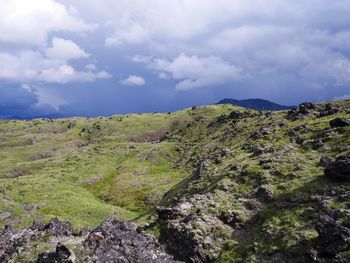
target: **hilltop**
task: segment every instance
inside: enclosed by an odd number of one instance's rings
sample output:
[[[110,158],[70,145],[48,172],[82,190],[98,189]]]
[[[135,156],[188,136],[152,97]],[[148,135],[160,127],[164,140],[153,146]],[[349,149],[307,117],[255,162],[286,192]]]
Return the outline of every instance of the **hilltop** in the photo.
[[[138,260],[142,262],[282,262],[350,262],[350,181],[349,177],[350,153],[350,100],[318,104],[304,103],[295,109],[280,111],[257,111],[230,105],[212,105],[192,108],[169,114],[135,114],[111,117],[21,120],[0,120],[0,224],[4,229],[0,235],[0,259],[16,262],[55,262],[39,260],[58,259],[62,262],[102,262],[118,258],[123,262]],[[128,220],[134,224],[119,222]]]
[[[251,99],[239,100],[226,98],[226,99],[221,100],[216,104],[230,104],[236,106],[242,107],[255,110],[269,110],[274,111],[285,110],[289,109],[296,108],[295,106],[287,106],[278,104],[267,100],[261,99]]]

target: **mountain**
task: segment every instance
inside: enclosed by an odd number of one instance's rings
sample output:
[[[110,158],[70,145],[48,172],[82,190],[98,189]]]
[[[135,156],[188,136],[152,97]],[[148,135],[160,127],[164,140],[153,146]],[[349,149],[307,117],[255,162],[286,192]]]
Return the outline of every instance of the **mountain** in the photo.
[[[19,120],[0,120],[0,230],[0,262],[195,262],[199,263],[224,262],[350,262],[350,100],[318,104],[304,103],[288,111],[256,111],[230,105],[211,105],[167,113],[117,115],[109,117]]]
[[[238,100],[227,98],[226,98],[216,103],[219,104],[229,104],[246,108],[257,110],[267,110],[274,111],[285,110],[295,108],[295,106],[287,106],[278,104],[267,100],[261,99],[252,99]]]

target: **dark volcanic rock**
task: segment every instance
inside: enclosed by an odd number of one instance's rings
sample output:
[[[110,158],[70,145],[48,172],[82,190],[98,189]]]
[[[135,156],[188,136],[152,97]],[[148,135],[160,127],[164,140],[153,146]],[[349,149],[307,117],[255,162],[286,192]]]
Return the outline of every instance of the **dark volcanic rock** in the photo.
[[[205,160],[201,160],[196,170],[194,175],[196,179],[198,179],[202,177],[203,173],[208,165],[207,161]]]
[[[273,194],[271,190],[269,188],[262,186],[263,187],[259,187],[255,195],[258,200],[262,202],[268,202],[272,200],[273,198]]]
[[[297,108],[289,110],[287,115],[289,119],[296,120],[301,119],[305,117],[311,113],[312,111],[316,109],[316,105],[312,103],[308,102],[303,102],[305,103],[301,103]]]
[[[342,110],[341,109],[341,108],[335,106],[329,103],[327,103],[324,107],[324,108],[319,109],[319,113],[318,117],[322,117],[332,115],[337,113]]]
[[[311,146],[311,147],[314,151],[315,150],[322,148],[324,145],[324,144],[322,139],[314,139],[316,140],[312,140],[307,143]]]
[[[258,156],[269,153],[273,153],[274,151],[275,150],[271,147],[266,147],[264,148],[260,146],[254,146],[252,150],[253,154],[253,156]]]
[[[303,114],[307,114],[310,110],[312,110],[316,109],[316,105],[312,103],[308,102],[304,102],[300,104],[297,109],[298,109],[299,112]]]
[[[85,248],[89,251],[89,257],[88,262],[92,261],[98,263],[112,262],[125,263],[133,262],[148,263],[159,263],[176,262],[167,254],[163,252],[157,240],[152,236],[147,234],[141,229],[130,223],[121,222],[113,218],[109,218],[98,227],[91,231],[84,243]]]
[[[172,253],[176,255],[178,259],[186,260],[191,259],[192,262],[203,262],[204,260],[198,241],[192,232],[190,228],[188,228],[184,225],[176,222],[170,222],[167,226],[167,236],[168,250]]]
[[[319,164],[320,166],[325,167],[326,167],[332,163],[332,159],[328,157],[324,156],[323,155],[320,159]]]
[[[66,221],[60,221],[59,219],[55,218],[53,219],[51,219],[49,223],[45,226],[45,229],[47,233],[57,237],[64,236],[69,236],[74,235],[76,234],[72,228],[70,223]]]
[[[236,110],[233,110],[229,115],[230,118],[233,119],[240,119],[242,115],[240,111]]]
[[[343,127],[350,126],[350,120],[349,120],[345,118],[338,118],[331,120],[329,123],[332,128]]]
[[[10,227],[6,227],[0,234],[0,262],[5,262],[9,261],[12,257],[16,255],[20,249],[22,247],[29,243],[34,241],[44,236],[51,236],[60,237],[67,236],[75,234],[69,223],[60,221],[56,218],[51,220],[48,224],[38,223],[34,222],[30,228],[18,231]]]
[[[330,259],[339,258],[339,253],[350,249],[350,229],[347,228],[338,223],[329,216],[322,216],[316,223],[315,227],[317,232],[318,232],[319,236],[316,242],[316,249],[321,256],[321,257]]]
[[[221,219],[224,223],[229,225],[233,227],[237,227],[237,225],[242,224],[240,223],[244,223],[243,222],[240,217],[239,213],[236,211],[222,211],[219,215],[219,219]]]
[[[336,161],[328,165],[324,171],[325,175],[330,178],[333,179],[341,181],[350,181],[350,155],[345,155],[337,158]]]
[[[16,262],[17,257],[21,255],[22,251],[26,250],[34,253],[39,243],[53,242],[57,243],[56,251],[40,253],[36,261],[38,263],[65,263],[78,262],[113,263],[111,262],[124,263],[136,262],[139,263],[168,263],[176,262],[169,255],[164,252],[155,237],[147,234],[141,229],[130,223],[121,222],[113,218],[109,218],[97,228],[85,234],[87,237],[83,243],[75,232],[71,229],[69,222],[62,222],[57,219],[52,219],[49,224],[33,223],[30,228],[19,231],[6,227],[0,234],[0,262]],[[75,247],[78,253],[74,253],[67,248],[64,244],[69,240],[78,242]]]
[[[219,257],[222,247],[232,231],[230,224],[234,225],[235,217],[234,212],[231,214],[206,213],[206,209],[216,207],[213,194],[209,193],[204,195],[195,195],[184,202],[180,203],[171,209],[162,209],[158,210],[158,214],[160,226],[160,237],[166,246],[167,251],[173,255],[175,259],[193,263],[214,262]],[[237,221],[240,220],[238,213],[237,215]],[[178,215],[180,211],[181,216]]]
[[[176,207],[172,208],[168,208],[161,206],[157,206],[156,208],[159,219],[164,220],[171,220],[176,219],[182,216],[183,216],[182,210]]]
[[[68,249],[68,248],[63,245],[60,243],[58,243],[56,249],[56,251],[54,252],[43,253],[39,255],[37,260],[36,263],[72,263],[74,262],[70,259],[71,253]]]

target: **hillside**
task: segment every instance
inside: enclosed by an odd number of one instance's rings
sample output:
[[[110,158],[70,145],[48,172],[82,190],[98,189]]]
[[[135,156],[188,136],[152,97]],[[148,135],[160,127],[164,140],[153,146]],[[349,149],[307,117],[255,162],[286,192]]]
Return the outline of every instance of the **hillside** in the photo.
[[[0,120],[0,226],[11,225],[0,233],[0,259],[15,262],[53,262],[44,259],[57,257],[63,262],[106,262],[120,258],[120,262],[174,262],[171,256],[180,261],[197,262],[350,262],[350,171],[350,115],[350,100],[314,105],[307,102],[290,111],[254,111],[230,105],[210,105],[167,114],[137,114],[114,117],[22,120]],[[142,227],[148,234],[130,224],[115,220],[130,221]],[[54,217],[69,221],[72,225],[58,221]],[[153,238],[150,234],[155,235],[162,246]]]
[[[274,111],[285,110],[295,108],[294,106],[287,106],[278,104],[267,100],[261,99],[252,99],[238,100],[226,98],[226,99],[221,100],[216,104],[229,104],[255,110],[269,110]]]

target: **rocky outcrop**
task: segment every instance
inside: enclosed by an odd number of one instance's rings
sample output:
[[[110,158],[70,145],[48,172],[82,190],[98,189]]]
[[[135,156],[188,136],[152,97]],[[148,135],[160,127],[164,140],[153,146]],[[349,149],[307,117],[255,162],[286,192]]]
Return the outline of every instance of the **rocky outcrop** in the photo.
[[[292,109],[289,111],[288,112],[287,117],[292,120],[295,120],[302,119],[308,116],[312,111],[316,109],[316,105],[312,103],[308,102],[303,102],[305,103],[301,103],[297,108]]]
[[[335,114],[341,111],[342,109],[339,107],[335,106],[330,103],[328,103],[323,106],[325,107],[321,107],[319,110],[318,118],[319,117],[323,117]]]
[[[332,120],[329,123],[332,128],[344,127],[349,126],[350,126],[350,120],[349,120],[345,118],[336,118]]]
[[[224,241],[229,237],[232,230],[220,217],[221,215],[206,212],[207,207],[215,207],[215,200],[211,194],[205,195],[195,195],[185,202],[179,204],[172,208],[158,207],[157,211],[161,228],[161,240],[166,244],[166,248],[168,252],[174,255],[175,259],[181,260],[187,262],[213,262],[219,255]]]
[[[162,250],[157,240],[152,236],[147,234],[140,228],[132,224],[119,221],[114,218],[109,218],[98,227],[91,231],[84,242],[84,246],[88,252],[88,256],[85,260],[98,263],[111,262],[130,263],[128,262],[161,263],[168,263],[175,262],[172,258]]]
[[[171,256],[164,252],[162,248],[154,236],[147,234],[140,228],[132,224],[119,221],[112,217],[109,218],[99,226],[84,236],[80,236],[73,231],[69,223],[60,221],[56,219],[51,220],[48,224],[34,223],[30,228],[19,231],[17,231],[9,227],[5,228],[0,235],[0,262],[16,261],[16,258],[24,256],[21,253],[25,250],[29,251],[31,255],[35,254],[40,243],[44,244],[48,243],[57,245],[55,251],[44,251],[39,254],[35,262],[40,263],[61,263],[84,262],[106,263],[109,262],[128,263],[132,262],[149,263],[170,263],[177,262]],[[65,242],[69,244],[75,243],[74,252]],[[29,258],[26,262],[32,262]]]
[[[273,200],[273,192],[268,187],[264,186],[260,187],[259,187],[256,192],[255,195],[257,199],[258,200],[264,203],[271,202],[269,201]]]
[[[320,159],[319,164],[321,166],[326,168],[326,167],[332,163],[332,159],[328,157],[324,156],[323,155]]]
[[[60,243],[58,243],[54,252],[46,252],[39,255],[37,260],[36,263],[73,263],[73,262],[70,258],[72,254],[71,253],[68,248]]]
[[[21,230],[17,230],[9,226],[4,229],[0,234],[0,262],[6,262],[19,253],[21,247],[22,247],[45,236],[52,237],[62,237],[71,235],[75,235],[75,233],[68,222],[64,222],[59,220],[56,218],[51,220],[48,224],[45,224],[34,222],[30,228]]]
[[[325,262],[346,262],[341,259],[340,253],[350,249],[350,228],[345,227],[338,223],[332,218],[326,215],[319,218],[316,222],[315,228],[319,235],[316,241],[316,245],[312,250],[312,254],[315,260],[320,257],[326,260]]]
[[[350,181],[350,155],[339,156],[335,161],[331,163],[325,168],[324,172],[327,177],[331,179],[342,181]]]

